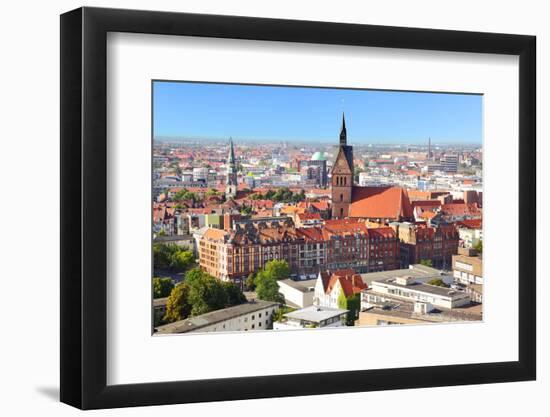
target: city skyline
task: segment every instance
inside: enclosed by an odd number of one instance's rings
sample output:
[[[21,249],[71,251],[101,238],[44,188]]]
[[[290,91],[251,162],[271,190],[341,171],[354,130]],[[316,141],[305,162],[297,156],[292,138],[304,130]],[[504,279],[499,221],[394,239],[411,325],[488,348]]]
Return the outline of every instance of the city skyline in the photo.
[[[153,83],[153,133],[156,140],[202,139],[221,140],[231,137],[241,142],[275,141],[295,141],[303,143],[332,143],[337,134],[343,111],[348,121],[349,142],[357,145],[380,144],[425,145],[430,136],[433,144],[448,145],[469,145],[482,143],[482,95],[323,88],[159,81]]]

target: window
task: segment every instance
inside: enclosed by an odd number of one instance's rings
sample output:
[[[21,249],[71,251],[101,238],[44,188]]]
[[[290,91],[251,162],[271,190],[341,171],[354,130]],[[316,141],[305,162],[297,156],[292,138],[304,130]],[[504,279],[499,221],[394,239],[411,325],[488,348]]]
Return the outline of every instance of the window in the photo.
[[[343,202],[343,194],[340,194],[340,202]]]
[[[253,323],[251,327],[252,327],[253,330],[255,327],[255,325]]]
[[[343,213],[344,209],[342,207],[340,210],[340,217],[343,217]]]

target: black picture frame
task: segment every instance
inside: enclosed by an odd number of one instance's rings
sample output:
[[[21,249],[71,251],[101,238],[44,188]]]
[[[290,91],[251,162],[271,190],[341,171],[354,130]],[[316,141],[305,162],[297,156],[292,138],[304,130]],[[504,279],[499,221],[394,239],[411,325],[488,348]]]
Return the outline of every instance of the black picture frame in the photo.
[[[90,409],[322,394],[534,380],[536,376],[536,235],[534,227],[536,216],[536,115],[536,40],[533,36],[303,21],[84,7],[61,15],[61,330],[61,401],[82,409]],[[108,32],[120,32],[328,44],[517,55],[519,59],[519,218],[532,220],[531,227],[519,227],[519,361],[506,362],[267,376],[107,386],[107,364],[106,260],[107,218],[107,180],[106,41]]]

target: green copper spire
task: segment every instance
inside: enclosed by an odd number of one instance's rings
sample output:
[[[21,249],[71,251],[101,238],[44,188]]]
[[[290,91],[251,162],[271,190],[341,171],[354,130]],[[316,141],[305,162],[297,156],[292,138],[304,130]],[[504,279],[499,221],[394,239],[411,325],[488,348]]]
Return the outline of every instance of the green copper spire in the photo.
[[[228,158],[227,162],[228,166],[232,165],[233,167],[235,164],[235,159],[233,142],[231,137],[230,136],[229,143],[230,146]]]

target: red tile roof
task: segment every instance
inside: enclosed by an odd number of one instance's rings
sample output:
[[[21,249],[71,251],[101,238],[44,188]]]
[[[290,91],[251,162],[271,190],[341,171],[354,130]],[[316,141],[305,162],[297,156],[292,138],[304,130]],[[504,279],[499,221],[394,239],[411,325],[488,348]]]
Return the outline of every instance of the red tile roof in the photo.
[[[437,200],[415,200],[417,201],[412,201],[411,203],[413,207],[422,207],[420,208],[429,207],[439,207],[442,205],[441,201]]]
[[[470,215],[481,215],[481,211],[475,203],[471,204],[459,203],[452,203],[448,204],[441,205],[441,212],[445,215],[459,216]]]
[[[405,189],[401,187],[353,187],[352,200],[349,210],[349,216],[359,218],[373,218],[386,219],[413,218],[413,210]]]
[[[363,281],[360,275],[355,273],[352,269],[347,270],[340,270],[333,272],[327,285],[325,291],[328,294],[332,292],[337,282],[339,282],[342,289],[346,297],[356,294],[367,288],[367,285]]]
[[[298,235],[303,237],[307,241],[323,242],[323,233],[321,228],[319,227],[311,227],[307,228],[297,228],[296,231]]]
[[[472,229],[481,229],[482,227],[482,219],[466,219],[461,221],[457,222],[457,226],[462,227],[464,227]]]
[[[321,217],[319,213],[310,213],[307,212],[303,213],[298,213],[297,215],[300,220],[300,221],[311,220],[321,220]]]

